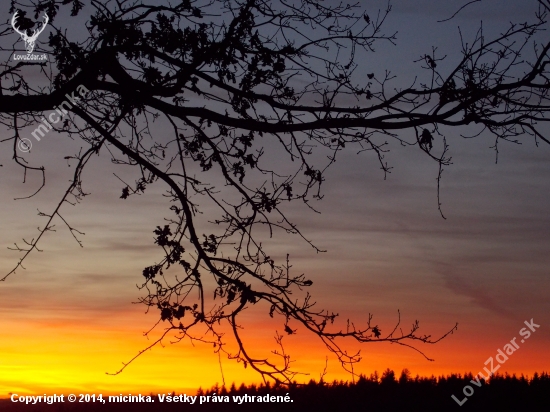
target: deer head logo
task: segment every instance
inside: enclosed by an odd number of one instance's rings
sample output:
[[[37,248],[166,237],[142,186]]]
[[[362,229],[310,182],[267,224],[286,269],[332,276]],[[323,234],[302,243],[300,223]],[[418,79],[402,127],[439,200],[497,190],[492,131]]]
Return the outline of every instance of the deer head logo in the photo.
[[[26,46],[27,53],[32,53],[34,49],[36,40],[37,38],[46,26],[49,20],[48,16],[44,13],[44,21],[42,25],[39,29],[35,29],[30,37],[27,34],[27,30],[19,31],[16,26],[16,23],[18,15],[18,11],[16,11],[13,16],[11,22],[13,28],[21,37],[24,42],[25,42]]]

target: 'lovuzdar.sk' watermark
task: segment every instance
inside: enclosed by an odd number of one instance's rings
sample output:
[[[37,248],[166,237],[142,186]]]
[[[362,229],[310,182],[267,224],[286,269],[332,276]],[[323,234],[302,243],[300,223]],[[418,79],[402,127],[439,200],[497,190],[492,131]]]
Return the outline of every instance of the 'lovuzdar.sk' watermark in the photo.
[[[515,337],[501,349],[498,349],[495,358],[489,357],[484,364],[490,366],[490,370],[486,367],[483,368],[487,375],[485,376],[482,372],[478,372],[474,379],[470,381],[475,387],[481,387],[482,383],[479,378],[481,378],[486,381],[488,379],[509,359],[509,355],[513,354],[520,346],[516,341],[517,337]],[[531,332],[535,332],[537,328],[540,328],[540,325],[534,323],[533,318],[529,321],[525,321],[526,328],[522,328],[519,332],[520,336],[522,337],[521,342],[522,343],[531,336]],[[462,406],[474,392],[474,387],[467,385],[462,389],[465,396],[461,401],[455,395],[451,395],[452,399],[456,401],[460,407]],[[498,362],[495,366],[494,358]]]
[[[26,29],[20,31],[17,26],[18,12],[17,10],[13,16],[11,22],[13,28],[16,33],[18,33],[25,44],[26,52],[14,52],[13,57],[13,61],[40,62],[44,62],[48,60],[48,55],[45,53],[33,53],[37,38],[43,32],[49,21],[47,14],[44,14],[44,20],[40,28],[34,30],[32,35],[28,35]]]
[[[41,54],[34,53],[30,54],[22,52],[14,52],[13,55],[13,60],[15,61],[36,62],[43,62],[48,61],[48,55],[44,53],[39,53]]]

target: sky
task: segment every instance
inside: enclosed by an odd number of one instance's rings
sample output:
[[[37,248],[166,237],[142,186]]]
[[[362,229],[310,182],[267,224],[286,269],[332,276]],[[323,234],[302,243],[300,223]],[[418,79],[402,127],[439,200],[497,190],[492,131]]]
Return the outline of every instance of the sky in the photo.
[[[383,332],[394,327],[399,309],[404,330],[418,318],[422,333],[440,337],[458,323],[458,330],[436,345],[417,345],[433,362],[407,347],[373,342],[359,347],[350,342],[345,347],[360,350],[363,359],[356,369],[359,373],[408,368],[414,376],[483,371],[487,359],[496,355],[531,320],[539,326],[501,366],[499,372],[526,374],[550,370],[550,279],[547,272],[550,265],[550,168],[548,162],[550,147],[526,139],[520,144],[502,144],[497,164],[490,135],[468,140],[459,136],[467,130],[446,130],[454,163],[445,169],[441,186],[442,218],[437,208],[437,165],[428,163],[420,150],[392,145],[387,158],[393,170],[385,179],[375,158],[369,153],[346,152],[328,171],[323,200],[315,203],[320,215],[298,206],[288,210],[308,239],[327,252],[319,254],[298,238],[280,234],[269,243],[276,256],[290,253],[294,271],[306,273],[314,282],[311,292],[320,306],[339,313],[343,322],[349,317],[360,325],[372,313]],[[0,285],[0,398],[11,393],[34,394],[76,391],[107,394],[188,391],[224,382],[257,382],[259,377],[240,364],[215,354],[210,346],[183,342],[154,347],[117,376],[109,376],[151,342],[143,335],[157,320],[137,302],[142,269],[159,258],[151,233],[167,214],[162,185],[154,185],[144,195],[120,200],[121,182],[113,175],[130,176],[128,169],[112,167],[108,156],[94,157],[84,176],[85,188],[90,193],[81,204],[65,208],[64,217],[84,233],[82,249],[58,221],[57,231],[46,234],[40,252],[30,256],[21,270]],[[379,71],[389,66],[405,84],[415,76],[413,61],[436,45],[454,60],[459,44],[457,26],[471,35],[482,20],[488,33],[498,33],[511,19],[526,20],[535,11],[522,1],[484,1],[470,6],[449,23],[436,23],[455,13],[456,1],[400,1],[395,1],[386,25],[388,32],[397,31],[397,45],[378,49],[372,61],[363,62],[367,70]],[[23,238],[31,239],[45,220],[36,213],[54,208],[74,170],[62,158],[79,150],[82,144],[52,132],[35,145],[26,158],[47,167],[47,187],[33,199],[13,200],[33,192],[39,180],[31,175],[24,184],[21,170],[11,161],[11,148],[4,144],[0,152],[0,268],[6,273],[17,263],[18,253],[6,249]],[[284,337],[286,351],[295,359],[295,369],[307,373],[299,379],[318,379],[326,365],[328,379],[351,379],[321,343],[300,329],[297,334]],[[283,326],[270,320],[265,308],[252,309],[244,318],[245,338],[256,355],[275,348],[274,336]],[[375,11],[380,1],[368,5]],[[0,11],[7,17],[6,4]]]

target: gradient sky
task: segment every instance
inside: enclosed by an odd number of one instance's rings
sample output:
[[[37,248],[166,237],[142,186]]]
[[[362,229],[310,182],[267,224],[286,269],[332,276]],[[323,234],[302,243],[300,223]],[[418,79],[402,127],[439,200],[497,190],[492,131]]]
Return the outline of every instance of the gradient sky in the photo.
[[[417,148],[401,148],[395,143],[386,160],[395,168],[385,179],[373,155],[348,152],[328,171],[323,200],[314,205],[323,213],[315,215],[297,205],[288,211],[308,238],[327,253],[317,254],[301,240],[280,234],[270,243],[276,257],[290,252],[294,271],[305,273],[315,282],[311,291],[319,305],[361,324],[371,312],[384,333],[394,326],[399,308],[404,330],[418,318],[423,333],[439,336],[459,323],[458,331],[435,346],[417,346],[436,361],[430,362],[413,350],[389,344],[370,343],[360,347],[363,359],[357,370],[368,374],[376,370],[408,368],[414,376],[483,370],[484,362],[518,334],[526,319],[542,325],[501,368],[502,372],[530,374],[550,369],[550,279],[548,271],[550,266],[550,147],[525,139],[522,145],[501,144],[498,164],[489,135],[472,140],[459,137],[470,130],[446,130],[454,163],[445,169],[440,196],[446,221],[437,212],[436,169]],[[154,324],[156,314],[144,315],[144,307],[133,304],[141,294],[136,288],[144,268],[160,258],[151,233],[166,215],[167,205],[160,196],[164,188],[157,183],[141,197],[119,200],[122,184],[112,175],[131,176],[129,169],[111,167],[108,155],[94,158],[84,176],[86,191],[91,193],[80,205],[66,208],[64,216],[83,233],[84,248],[79,248],[62,224],[41,243],[42,253],[34,253],[20,270],[0,286],[0,398],[11,392],[26,394],[78,391],[85,393],[141,393],[187,390],[223,382],[218,358],[210,346],[192,345],[188,342],[154,347],[118,376],[108,376],[150,342],[142,334]],[[388,32],[397,30],[397,47],[378,47],[372,61],[363,62],[369,71],[390,68],[406,84],[416,75],[412,62],[438,44],[451,61],[458,58],[458,25],[471,34],[482,20],[487,32],[498,33],[512,19],[522,21],[533,15],[535,1],[485,1],[470,6],[449,23],[436,23],[455,12],[457,1],[414,1],[396,0],[386,26]],[[79,150],[80,144],[52,132],[35,145],[26,158],[47,167],[47,186],[38,196],[27,200],[12,200],[32,192],[38,182],[33,175],[22,185],[22,171],[11,162],[11,146],[0,146],[0,268],[6,273],[16,264],[18,253],[5,249],[22,238],[32,238],[44,220],[37,216],[37,209],[46,212],[54,208],[74,170],[60,159]],[[328,379],[350,379],[316,339],[299,329],[296,335],[285,337],[286,350],[296,360],[295,369],[312,374],[301,379],[318,378],[328,357]],[[275,347],[273,336],[283,325],[269,320],[266,308],[257,308],[245,316],[246,338],[257,355]],[[226,383],[258,381],[258,377],[235,362],[221,358]],[[371,2],[372,15],[381,2]],[[0,11],[7,17],[7,4]]]

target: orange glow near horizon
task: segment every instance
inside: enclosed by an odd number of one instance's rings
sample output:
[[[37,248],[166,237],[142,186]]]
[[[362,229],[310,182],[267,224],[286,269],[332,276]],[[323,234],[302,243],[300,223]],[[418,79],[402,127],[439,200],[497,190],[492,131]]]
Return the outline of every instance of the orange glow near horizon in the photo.
[[[198,121],[201,109],[181,112],[201,125],[192,127],[186,117],[173,115],[173,124],[155,109],[140,110],[146,100],[128,105],[139,119],[131,135],[125,119],[111,132],[125,144],[144,146],[140,151],[184,188],[184,172],[189,191],[181,201],[193,205],[193,223],[168,194],[175,188],[164,183],[158,170],[150,174],[121,150],[105,142],[89,159],[81,175],[83,195],[74,206],[59,202],[75,177],[76,153],[84,153],[95,130],[82,129],[83,141],[74,134],[52,132],[33,143],[32,151],[14,155],[18,135],[31,137],[32,120],[41,116],[37,108],[51,100],[35,95],[30,112],[7,113],[15,94],[41,94],[53,89],[44,67],[26,63],[4,72],[4,88],[0,159],[0,279],[12,270],[25,252],[6,249],[43,235],[38,245],[15,273],[0,283],[0,399],[14,392],[21,395],[193,393],[202,386],[261,383],[261,375],[222,354],[219,358],[213,345],[186,340],[172,345],[172,335],[133,361],[122,373],[110,376],[158,338],[162,323],[147,337],[143,334],[158,321],[159,311],[134,303],[145,296],[143,270],[164,260],[167,251],[155,243],[154,230],[180,217],[186,234],[176,236],[190,262],[199,255],[189,241],[191,222],[198,237],[238,232],[222,240],[215,252],[269,275],[268,259],[259,266],[237,233],[252,233],[252,227],[236,224],[230,214],[255,216],[253,244],[294,276],[303,275],[313,283],[302,290],[291,283],[293,299],[301,303],[308,292],[317,313],[340,313],[331,331],[345,330],[348,318],[359,329],[366,328],[370,313],[383,334],[407,335],[417,319],[421,323],[417,335],[438,338],[458,324],[458,330],[434,345],[405,341],[424,353],[394,343],[338,341],[351,355],[361,350],[362,362],[354,366],[354,373],[368,375],[391,368],[398,376],[405,367],[414,377],[483,372],[486,361],[513,339],[531,318],[540,326],[499,368],[498,373],[531,375],[550,370],[550,146],[526,135],[514,145],[515,133],[503,132],[507,139],[497,138],[470,114],[470,93],[496,122],[508,117],[506,91],[492,88],[495,103],[490,107],[487,93],[478,93],[464,70],[446,70],[462,60],[462,50],[502,32],[511,20],[534,21],[537,2],[502,2],[496,13],[489,2],[476,2],[454,16],[455,2],[395,2],[383,31],[390,36],[398,29],[399,50],[383,39],[373,58],[370,52],[344,64],[359,48],[333,48],[338,66],[325,65],[336,76],[345,64],[347,75],[314,82],[289,65],[281,78],[296,90],[297,105],[331,104],[380,109],[345,113],[303,108],[295,123],[317,119],[312,125],[324,124],[323,116],[336,116],[346,130],[345,141],[329,143],[331,128],[312,134],[297,131],[288,143],[274,132],[243,139],[239,127],[228,134],[207,118]],[[291,319],[289,325],[297,334],[285,335],[283,317],[270,318],[268,303],[259,302],[238,315],[248,355],[277,362],[275,332],[284,334],[283,344],[299,383],[320,379],[326,367],[325,381],[353,380],[320,340]],[[190,88],[197,76],[182,76],[156,61],[167,90],[179,90],[173,104],[229,113],[239,122],[246,117],[234,111],[237,99],[222,105],[215,96],[234,93],[215,86],[209,90],[205,76]],[[492,51],[478,60],[483,68],[496,58],[497,68],[479,70],[480,85],[523,76],[516,54],[502,44],[502,55]],[[204,293],[196,289],[178,296],[191,306],[200,299],[221,299],[214,292],[220,279],[199,267]],[[437,71],[462,77],[456,104],[437,97],[452,83],[428,67],[426,53],[448,58],[437,61]],[[119,115],[108,111],[119,99],[106,89],[97,95],[101,103],[87,113],[106,127]],[[88,35],[84,21],[95,8],[87,6],[74,20],[56,20],[78,36],[69,41],[84,42]],[[342,9],[330,19],[344,32],[356,28],[364,11]],[[260,98],[254,108],[268,122],[290,123],[293,118]],[[198,156],[191,147],[203,145],[202,132],[213,136],[214,145],[232,145],[223,170],[213,145]],[[378,100],[414,86],[420,93],[410,102],[398,99],[387,116]],[[432,129],[434,144],[430,157],[416,144],[423,127]],[[6,32],[8,1],[4,1],[4,54],[9,55],[17,36]],[[323,72],[324,39],[307,64]],[[378,121],[363,124],[389,129],[344,126],[349,115]],[[184,273],[182,266],[174,264],[162,273],[172,287],[178,280],[171,275]],[[247,285],[267,287],[248,273],[234,272]],[[183,139],[188,139],[191,159],[178,160]],[[234,191],[227,183],[227,173],[241,179],[242,188]],[[388,1],[367,2],[370,17]],[[185,12],[179,11],[174,24],[193,24]],[[286,194],[272,209],[269,191]],[[120,54],[121,62],[134,77],[141,74]],[[345,30],[339,13],[356,13]],[[513,62],[509,74],[495,80],[506,61]],[[442,123],[422,124],[429,119],[436,121],[447,108],[450,117]],[[305,33],[296,44],[296,55],[310,41]],[[247,189],[256,203],[238,203]],[[227,352],[236,353],[235,343],[227,333]],[[340,91],[339,98],[323,91],[332,84]],[[214,71],[215,63],[205,63],[196,70]],[[216,39],[229,26],[213,26]],[[47,171],[47,184],[34,195],[44,180],[39,168]],[[522,53],[548,52],[521,46]],[[44,229],[48,214],[55,216],[51,227]],[[291,102],[286,93],[269,98]],[[424,83],[442,87],[422,92]],[[76,111],[75,125],[87,123]],[[205,84],[206,93],[196,94],[194,88]],[[269,93],[271,89],[259,84],[254,90]],[[548,138],[550,124],[539,123]],[[221,24],[224,14],[209,18]],[[136,183],[132,196],[122,195]],[[166,93],[153,98],[168,102]],[[322,179],[310,171],[323,170]],[[22,161],[34,167],[22,170]],[[113,118],[104,124],[103,114]],[[17,82],[24,77],[29,87]]]
[[[79,321],[68,322],[50,321],[3,321],[3,335],[0,341],[0,397],[7,397],[10,392],[22,395],[64,393],[142,394],[175,392],[180,393],[194,393],[198,387],[209,388],[216,383],[223,384],[218,358],[210,345],[197,343],[194,348],[187,341],[171,345],[168,338],[164,347],[158,346],[145,353],[119,375],[113,376],[104,373],[115,371],[120,365],[146,346],[148,342],[134,325],[145,324],[145,317],[138,309],[114,319],[108,328]],[[466,336],[476,331],[463,330],[460,334],[450,336],[439,344],[422,349],[437,361],[431,363],[413,350],[394,345],[372,343],[362,347],[363,361],[355,368],[356,372],[368,375],[376,370],[380,374],[387,368],[393,369],[398,376],[403,368],[408,368],[413,375],[427,376],[482,371],[487,357],[496,355],[496,349],[506,344],[506,339],[495,347],[493,338],[476,348],[471,347]],[[298,335],[285,337],[285,349],[295,360],[295,370],[308,371],[311,375],[298,376],[296,381],[318,380],[325,366],[325,358],[329,353],[315,337],[303,335],[298,330]],[[544,352],[543,345],[534,338],[523,345],[530,345],[529,350],[518,350],[498,371],[531,375],[550,360],[531,355]],[[222,356],[221,360],[226,385],[260,383],[259,375]],[[258,323],[255,330],[259,332],[258,337],[249,339],[255,333],[249,332],[247,338],[253,353],[256,348],[276,349],[273,339],[263,339],[259,336],[268,336],[269,331]],[[326,380],[351,380],[351,376],[340,367],[334,357],[329,356]]]

